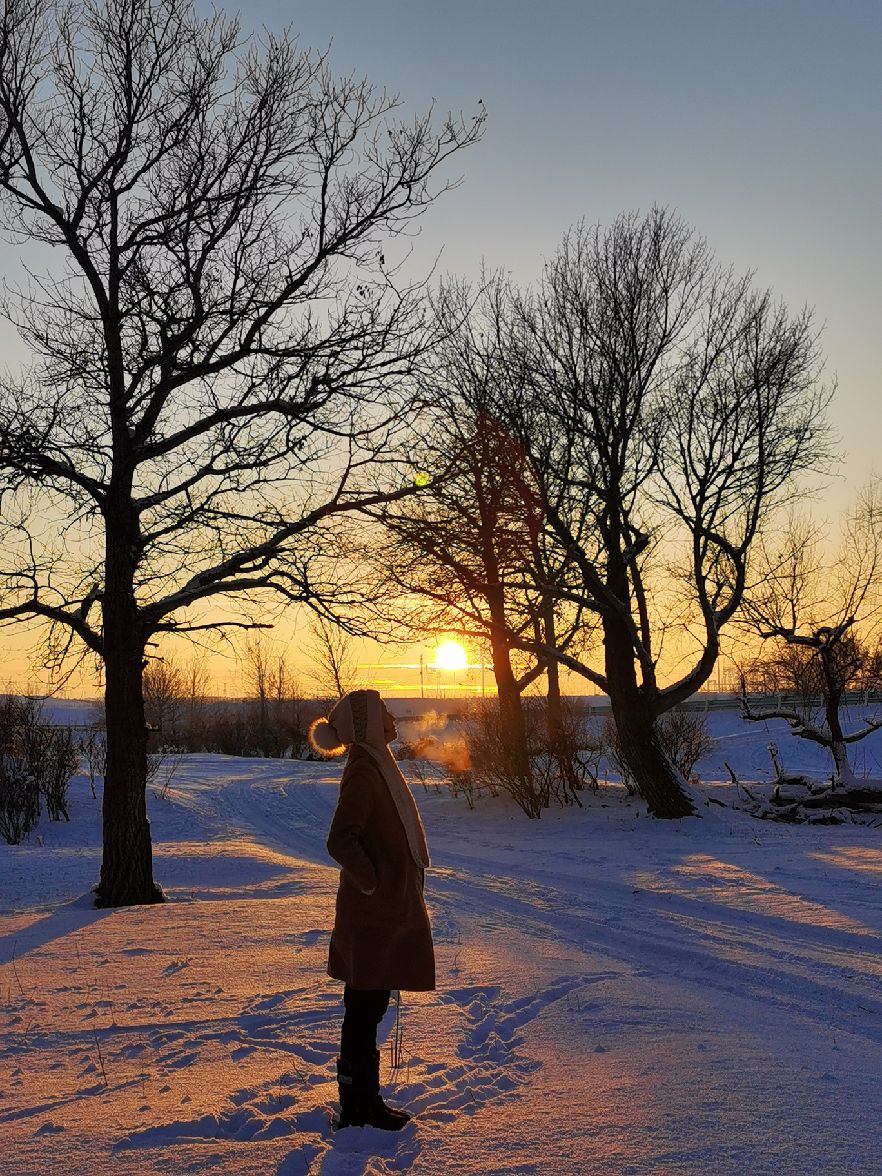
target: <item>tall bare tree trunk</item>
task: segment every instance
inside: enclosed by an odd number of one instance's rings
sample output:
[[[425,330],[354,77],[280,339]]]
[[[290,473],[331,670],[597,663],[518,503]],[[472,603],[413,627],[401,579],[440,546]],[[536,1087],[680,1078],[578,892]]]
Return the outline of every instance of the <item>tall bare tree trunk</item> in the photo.
[[[652,711],[637,682],[631,638],[627,628],[614,615],[606,615],[604,621],[605,661],[611,707],[622,757],[640,794],[646,802],[650,813],[657,818],[672,819],[695,815],[695,809],[684,787],[684,783],[664,751],[659,740]]]
[[[106,754],[103,805],[103,857],[96,903],[106,907],[162,902],[162,892],[153,881],[151,836],[146,808],[147,732],[142,684],[144,640],[135,597],[134,576],[137,563],[137,521],[120,514],[116,519],[108,511],[104,603]]]
[[[547,730],[549,745],[553,748],[563,728],[563,722],[559,664],[553,657],[546,666],[547,688],[546,698],[547,718]],[[554,617],[554,601],[549,597],[543,605],[543,641],[548,648],[556,649],[556,635]]]
[[[830,735],[830,750],[834,763],[834,778],[836,783],[848,786],[855,784],[855,778],[849,762],[845,737],[841,724],[840,713],[845,686],[834,664],[834,652],[822,647],[820,651],[820,663],[824,680],[824,706],[825,718]]]
[[[491,648],[500,714],[515,759],[526,771],[528,759],[526,741],[526,732],[520,694],[514,674],[511,668],[509,650],[505,642],[491,635]]]
[[[530,771],[526,732],[521,695],[511,664],[510,646],[505,635],[507,633],[504,596],[501,588],[491,588],[487,594],[491,620],[490,639],[494,677],[496,681],[500,718],[512,757],[512,762],[526,784]]]
[[[560,682],[560,665],[552,658],[546,667],[547,683],[546,706],[546,729],[549,753],[555,757],[558,768],[564,779],[570,796],[579,804],[577,793],[582,789],[582,780],[577,772],[574,760],[575,750],[570,739],[566,738]],[[543,642],[550,649],[557,649],[557,639],[553,599],[549,596],[543,604]]]

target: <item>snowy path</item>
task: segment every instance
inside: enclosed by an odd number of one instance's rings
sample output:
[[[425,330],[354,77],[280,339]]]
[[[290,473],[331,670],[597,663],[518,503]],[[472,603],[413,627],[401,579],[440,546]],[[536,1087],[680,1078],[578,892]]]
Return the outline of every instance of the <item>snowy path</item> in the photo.
[[[75,898],[94,880],[94,816],[84,792],[71,826],[49,830],[65,844],[9,850],[0,874],[8,914],[0,917],[1,992],[0,1109],[4,1174],[231,1173],[260,1176],[388,1176],[392,1173],[611,1174],[882,1173],[873,1124],[882,1059],[882,838],[872,829],[768,828],[715,809],[702,821],[664,827],[640,818],[620,800],[594,801],[582,812],[553,813],[532,825],[498,800],[473,813],[445,796],[418,791],[433,851],[429,895],[438,950],[440,986],[436,994],[404,994],[404,1064],[395,1097],[418,1116],[400,1135],[330,1128],[340,992],[323,973],[335,882],[323,845],[335,797],[336,766],[191,757],[177,770],[170,801],[150,800],[159,875],[174,900],[162,907],[99,914],[79,900],[41,916],[36,893]]]
[[[435,871],[433,886],[461,915],[467,911],[489,931],[500,933],[512,925],[535,939],[586,945],[607,960],[649,970],[652,974],[747,996],[828,1026],[832,1007],[839,1018],[854,1013],[854,1030],[882,1044],[882,932],[794,895],[771,895],[768,911],[751,912],[668,890],[653,890],[654,878],[645,877],[646,890],[591,880],[589,885],[554,886],[513,874],[475,878],[463,872]],[[878,903],[873,912],[877,925],[880,921]]]
[[[882,1042],[882,907],[876,885],[849,897],[849,913],[789,888],[712,854],[692,853],[684,862],[678,854],[665,869],[634,870],[633,882],[607,878],[589,851],[568,880],[558,863],[542,864],[516,850],[495,854],[501,861],[489,862],[488,845],[478,872],[475,851],[460,854],[448,846],[458,840],[433,829],[434,867],[430,878],[436,928],[475,920],[491,935],[513,927],[532,939],[586,945],[608,960],[641,968],[651,957],[653,973],[752,997],[828,1026],[832,1004],[838,1017],[856,1012],[857,1031],[878,1043]],[[312,779],[291,783],[283,770],[277,783],[249,776],[216,794],[217,812],[231,821],[233,829],[307,861],[326,863],[324,840],[334,804],[326,767],[313,765]],[[728,829],[722,818],[710,813],[705,820]],[[775,862],[772,875],[783,869]]]

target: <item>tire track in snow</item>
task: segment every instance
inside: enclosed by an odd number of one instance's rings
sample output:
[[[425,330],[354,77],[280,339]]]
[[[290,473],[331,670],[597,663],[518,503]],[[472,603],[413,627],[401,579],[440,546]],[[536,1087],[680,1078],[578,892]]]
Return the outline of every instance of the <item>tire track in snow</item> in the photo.
[[[229,834],[250,836],[270,848],[314,864],[330,866],[324,844],[337,795],[327,787],[329,778],[327,766],[320,764],[305,764],[300,761],[268,760],[246,761],[244,768],[241,760],[230,760],[233,769],[218,786],[215,772],[206,772],[194,756],[194,762],[186,764],[177,777],[178,786],[173,797],[175,803],[212,816]],[[203,777],[212,782],[207,785],[200,784]]]
[[[638,976],[664,975],[683,983],[752,997],[803,1019],[828,1027],[832,1011],[854,1013],[849,1030],[873,1042],[882,1043],[882,1001],[878,976],[882,978],[882,958],[875,935],[851,937],[824,929],[818,940],[805,936],[806,951],[793,952],[792,928],[780,939],[755,916],[669,895],[650,895],[651,907],[622,885],[605,884],[596,914],[583,892],[503,874],[465,877],[457,870],[438,870],[433,873],[432,891],[451,922],[462,912],[495,930],[516,925],[520,934],[552,942],[564,941],[629,966]],[[859,957],[867,959],[866,975],[854,976]],[[838,947],[851,938],[851,951]],[[594,888],[594,878],[585,880],[585,888]],[[467,859],[460,859],[466,867],[475,868]]]

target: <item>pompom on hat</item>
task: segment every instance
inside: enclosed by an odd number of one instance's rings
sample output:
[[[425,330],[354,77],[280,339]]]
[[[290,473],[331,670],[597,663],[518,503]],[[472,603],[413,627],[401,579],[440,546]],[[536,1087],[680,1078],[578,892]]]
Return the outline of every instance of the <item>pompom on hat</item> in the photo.
[[[377,750],[384,750],[386,746],[383,724],[384,706],[378,691],[370,689],[357,689],[346,694],[339,699],[326,718],[319,718],[309,727],[308,736],[310,744],[316,751],[325,756],[337,756],[354,743],[364,744]]]
[[[346,746],[339,736],[336,730],[326,717],[321,717],[313,721],[308,730],[307,737],[310,747],[319,754],[329,758],[341,755],[345,751]]]

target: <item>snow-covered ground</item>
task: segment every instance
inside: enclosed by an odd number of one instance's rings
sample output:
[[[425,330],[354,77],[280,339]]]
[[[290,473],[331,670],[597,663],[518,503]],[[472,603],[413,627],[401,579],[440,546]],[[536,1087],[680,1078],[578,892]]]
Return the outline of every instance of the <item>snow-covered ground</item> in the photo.
[[[554,810],[532,823],[503,798],[482,800],[476,811],[442,793],[416,788],[435,862],[426,884],[437,944],[439,987],[435,994],[403,994],[403,1067],[384,1075],[415,1118],[401,1134],[331,1127],[341,992],[323,971],[337,876],[324,849],[340,765],[191,756],[181,762],[165,800],[150,793],[156,875],[172,900],[163,906],[100,912],[88,901],[99,863],[100,812],[83,779],[75,783],[71,825],[43,823],[26,846],[0,846],[0,1171],[5,1174],[234,1173],[238,1176],[441,1174],[706,1174],[881,1173],[877,1096],[882,1065],[882,830],[864,826],[791,826],[759,822],[727,808],[707,807],[701,820],[657,823],[616,787],[586,798],[584,810]],[[824,771],[824,760],[777,728],[744,727],[732,713],[710,715],[718,748],[699,768],[704,779],[725,780],[724,760],[748,779],[768,777],[768,739],[775,738],[788,770]],[[861,761],[878,776],[882,735],[876,735]]]

